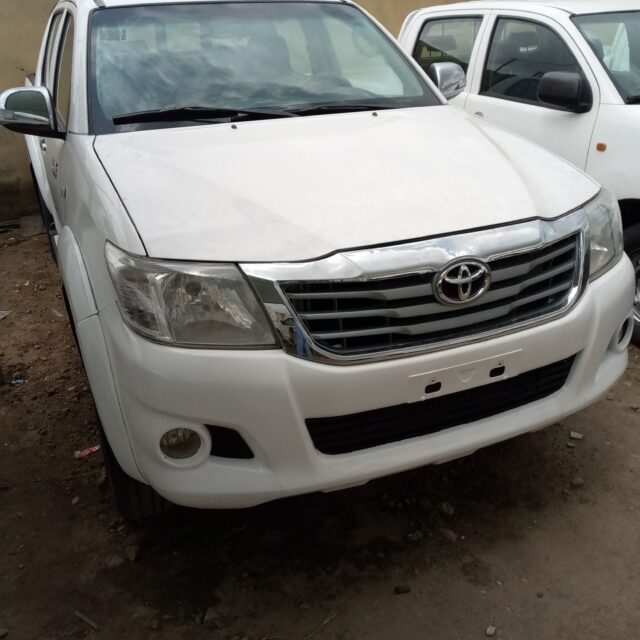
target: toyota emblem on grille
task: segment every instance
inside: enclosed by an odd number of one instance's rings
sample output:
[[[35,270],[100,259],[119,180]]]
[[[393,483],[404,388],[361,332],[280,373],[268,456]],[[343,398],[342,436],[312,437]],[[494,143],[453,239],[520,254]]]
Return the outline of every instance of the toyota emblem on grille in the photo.
[[[434,292],[438,300],[444,304],[455,305],[467,304],[478,299],[487,292],[491,284],[491,272],[488,266],[482,261],[473,259],[465,259],[449,264],[443,271],[436,275]]]

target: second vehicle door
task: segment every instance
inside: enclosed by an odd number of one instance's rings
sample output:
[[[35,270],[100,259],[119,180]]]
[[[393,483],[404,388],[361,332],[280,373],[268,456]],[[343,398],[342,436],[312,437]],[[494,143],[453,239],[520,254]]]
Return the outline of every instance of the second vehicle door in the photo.
[[[498,123],[544,146],[584,170],[586,165],[590,142],[597,117],[600,99],[598,86],[594,76],[576,45],[564,31],[561,26],[537,16],[533,18],[521,12],[495,14],[487,27],[470,82],[471,87],[465,106],[467,111]],[[550,105],[538,99],[538,88],[543,76],[549,72],[577,73],[581,76],[584,100],[588,105],[581,114]]]

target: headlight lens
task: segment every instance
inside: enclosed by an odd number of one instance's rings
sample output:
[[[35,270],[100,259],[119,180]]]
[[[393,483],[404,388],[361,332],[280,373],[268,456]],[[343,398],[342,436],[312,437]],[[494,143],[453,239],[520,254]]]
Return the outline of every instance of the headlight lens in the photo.
[[[623,234],[621,217],[618,203],[614,195],[610,190],[603,189],[597,198],[585,207],[588,218],[590,239],[590,274],[592,280],[604,274],[614,263],[614,259],[623,253]]]
[[[106,258],[123,317],[133,330],[153,340],[179,345],[206,347],[268,346],[276,344],[268,322],[255,296],[237,267],[229,264],[197,264],[165,262],[132,256],[107,243]]]

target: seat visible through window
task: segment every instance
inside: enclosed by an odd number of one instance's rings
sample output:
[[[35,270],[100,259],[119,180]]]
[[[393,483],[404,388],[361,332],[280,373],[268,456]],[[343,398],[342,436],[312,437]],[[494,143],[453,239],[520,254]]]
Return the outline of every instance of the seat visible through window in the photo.
[[[515,19],[500,19],[497,24],[492,41],[484,74],[481,93],[533,103],[541,104],[538,98],[538,85],[545,74],[553,71],[580,72],[580,68],[575,59],[560,37],[549,28],[543,25]]]
[[[458,64],[467,72],[473,49],[482,21],[481,17],[457,17],[455,18],[439,19],[426,22],[419,37],[414,54],[414,58],[426,72],[436,62],[452,62]]]

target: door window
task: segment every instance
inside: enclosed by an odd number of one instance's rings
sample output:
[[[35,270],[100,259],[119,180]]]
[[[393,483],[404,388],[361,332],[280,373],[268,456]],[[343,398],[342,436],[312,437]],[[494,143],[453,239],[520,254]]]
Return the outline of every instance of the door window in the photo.
[[[74,35],[74,27],[72,15],[68,15],[64,30],[63,37],[61,41],[56,68],[56,77],[54,97],[54,101],[61,123],[66,126],[69,122],[72,72],[73,47]]]
[[[61,21],[63,16],[63,12],[58,12],[52,19],[48,35],[41,73],[41,83],[53,93],[53,79],[54,75],[52,62],[54,58],[53,53],[57,35]]]
[[[421,32],[414,53],[414,57],[420,66],[426,71],[436,62],[453,62],[459,64],[467,74],[472,51],[482,23],[482,17],[460,17],[434,20],[427,22]]]
[[[626,102],[635,104],[640,103],[640,11],[618,12],[579,16],[573,18],[607,71]]]
[[[538,86],[541,79],[547,72],[558,71],[581,73],[580,67],[564,42],[553,30],[541,24],[517,19],[502,18],[498,20],[493,36],[483,76],[481,93],[500,98],[547,106],[538,99]]]

